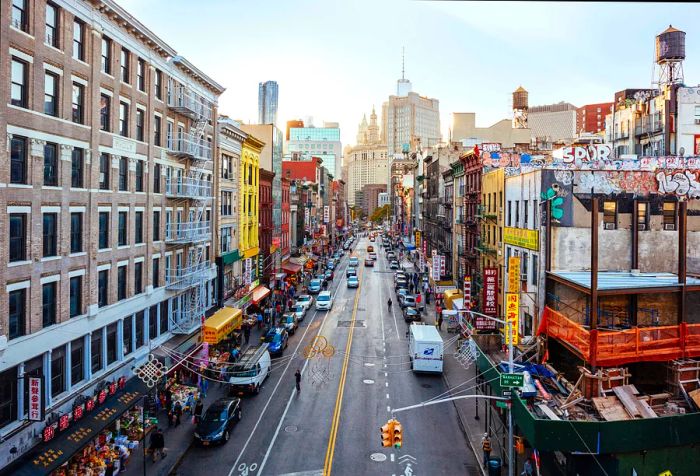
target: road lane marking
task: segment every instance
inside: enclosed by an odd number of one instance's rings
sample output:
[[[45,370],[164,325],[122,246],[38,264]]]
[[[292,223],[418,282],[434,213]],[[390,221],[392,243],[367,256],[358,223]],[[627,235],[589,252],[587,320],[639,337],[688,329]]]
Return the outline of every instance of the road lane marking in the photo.
[[[389,383],[387,382],[385,382],[385,386],[388,387],[389,385]]]
[[[392,454],[390,454],[390,461],[393,462],[395,461],[395,456],[392,452]]]
[[[354,324],[356,317],[364,268],[361,268],[358,277],[359,284],[355,299],[348,337],[346,344],[345,354],[340,378],[331,428],[324,466],[324,476],[331,476],[332,465],[341,411],[345,384],[354,330]]]
[[[390,397],[390,396],[387,392],[386,397],[388,400]]]
[[[391,413],[389,412],[391,412],[391,407],[389,406],[387,406],[387,412]]]
[[[287,363],[283,371],[268,400],[263,408],[253,429],[247,439],[231,469],[228,476],[233,476],[234,473],[239,464],[241,458],[244,454],[250,442],[262,419],[265,415],[266,410],[274,397],[278,388],[291,363],[295,359],[291,358]],[[304,334],[297,344],[294,354],[298,353],[300,345],[304,340],[311,326],[307,326],[305,329]],[[315,310],[310,323],[313,323],[318,315],[318,311]],[[322,324],[316,336],[318,336],[323,328]],[[339,282],[336,291],[336,295],[340,287]],[[330,312],[326,312],[324,319],[330,314]],[[262,470],[262,466],[261,464],[260,470]]]

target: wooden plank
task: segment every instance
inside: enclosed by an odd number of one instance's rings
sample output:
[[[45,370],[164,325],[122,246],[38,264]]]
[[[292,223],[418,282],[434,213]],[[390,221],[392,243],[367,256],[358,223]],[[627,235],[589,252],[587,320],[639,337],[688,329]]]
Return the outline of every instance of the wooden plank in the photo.
[[[688,393],[689,397],[691,398],[698,408],[700,408],[700,389],[696,389]]]
[[[644,418],[654,418],[658,417],[658,416],[651,407],[647,401],[642,400],[638,400],[638,408],[640,409],[641,413]]]
[[[637,404],[637,400],[631,392],[627,385],[623,386],[614,387],[613,391],[617,397],[622,403],[629,414],[634,418],[641,417],[641,412]]]
[[[538,403],[536,406],[551,420],[555,420],[556,421],[561,420],[546,404],[542,403]]]
[[[577,398],[560,406],[560,410],[564,410],[570,407],[575,405],[580,402],[584,400],[584,398],[585,397],[581,396]]]
[[[629,415],[619,401],[616,396],[610,396],[608,397],[594,397],[592,400],[594,406],[602,418],[607,421],[627,420],[631,419]]]

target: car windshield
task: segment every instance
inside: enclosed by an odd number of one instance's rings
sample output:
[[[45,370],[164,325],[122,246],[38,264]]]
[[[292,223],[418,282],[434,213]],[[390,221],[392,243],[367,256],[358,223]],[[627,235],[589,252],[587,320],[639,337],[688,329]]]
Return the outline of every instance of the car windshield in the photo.
[[[247,368],[242,364],[236,364],[230,367],[230,376],[235,378],[248,377],[252,377],[257,375],[257,368],[251,368],[253,369]]]
[[[302,302],[306,302],[310,301],[310,296],[306,295],[303,295],[298,298],[298,301]]]
[[[315,279],[310,282],[311,287],[312,286],[320,286],[321,282],[319,279]]]
[[[295,312],[302,312],[304,308],[301,305],[297,305],[292,308],[294,311]]]
[[[205,420],[213,422],[221,422],[226,421],[228,417],[228,413],[226,409],[218,406],[213,408],[208,409],[205,416]]]
[[[294,317],[292,316],[286,316],[286,320],[285,322],[289,324],[293,323],[294,321]]]
[[[318,300],[321,301],[328,301],[330,300],[330,296],[326,295],[321,295],[323,296],[319,296]]]

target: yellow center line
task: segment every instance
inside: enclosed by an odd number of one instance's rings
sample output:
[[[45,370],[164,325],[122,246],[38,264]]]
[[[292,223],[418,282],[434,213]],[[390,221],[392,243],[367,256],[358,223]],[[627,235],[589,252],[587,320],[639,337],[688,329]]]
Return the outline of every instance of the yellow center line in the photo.
[[[360,270],[358,277],[358,286],[355,298],[349,332],[341,375],[339,382],[338,391],[335,406],[324,465],[323,476],[330,476],[331,472],[340,415],[348,366],[356,316],[361,288],[361,281],[364,268],[357,265]]]

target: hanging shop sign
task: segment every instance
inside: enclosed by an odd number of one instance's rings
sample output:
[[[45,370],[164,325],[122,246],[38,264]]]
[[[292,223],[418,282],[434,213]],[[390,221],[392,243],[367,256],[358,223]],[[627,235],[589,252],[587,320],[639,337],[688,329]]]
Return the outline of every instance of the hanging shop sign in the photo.
[[[416,230],[415,233],[415,244],[416,248],[420,248],[421,244],[421,234],[420,230]]]
[[[463,282],[463,288],[464,302],[465,308],[470,308],[471,306],[471,277],[467,276],[465,276]]]
[[[328,206],[324,206],[323,217],[323,219],[324,223],[328,223],[330,220],[330,207]]]
[[[504,329],[506,345],[510,344],[517,345],[519,344],[519,331],[518,333],[519,325],[519,293],[506,293],[506,322],[510,324],[510,327],[506,326]]]
[[[508,291],[514,293],[520,292],[520,274],[521,268],[520,261],[520,257],[516,256],[510,256],[508,263]]]
[[[504,227],[504,232],[503,239],[504,243],[519,247],[525,248],[536,251],[539,251],[539,231],[527,229],[510,227]]]
[[[42,377],[29,377],[29,400],[28,417],[29,421],[41,421],[44,419],[42,399]]]
[[[498,269],[493,267],[484,268],[484,276],[483,280],[484,284],[483,291],[483,313],[490,316],[496,316],[497,314],[498,277]]]

